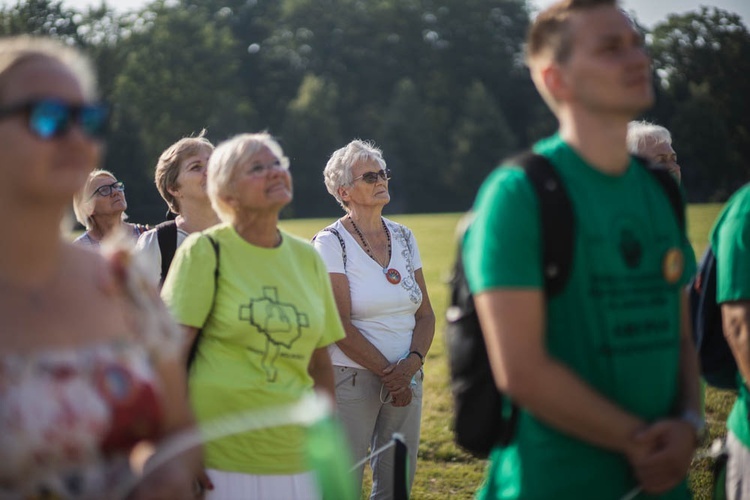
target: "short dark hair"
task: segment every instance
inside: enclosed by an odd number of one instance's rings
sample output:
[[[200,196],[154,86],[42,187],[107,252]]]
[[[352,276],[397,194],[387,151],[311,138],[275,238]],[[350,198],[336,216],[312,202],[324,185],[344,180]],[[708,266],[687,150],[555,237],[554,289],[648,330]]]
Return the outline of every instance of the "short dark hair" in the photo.
[[[564,62],[569,58],[572,47],[572,39],[569,27],[569,19],[571,14],[577,11],[587,10],[603,6],[618,6],[618,0],[561,0],[539,13],[529,28],[526,41],[526,56],[527,62],[535,58],[544,52],[551,51],[553,60],[557,62]]]

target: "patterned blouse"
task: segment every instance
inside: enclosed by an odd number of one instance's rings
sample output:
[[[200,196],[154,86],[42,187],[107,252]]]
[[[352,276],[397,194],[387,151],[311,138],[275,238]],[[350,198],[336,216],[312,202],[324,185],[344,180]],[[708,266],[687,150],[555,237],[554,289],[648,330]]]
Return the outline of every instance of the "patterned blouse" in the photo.
[[[0,354],[0,499],[115,499],[124,497],[133,479],[129,463],[129,453],[138,441],[158,438],[162,425],[161,388],[155,372],[155,362],[160,357],[178,355],[180,347],[180,333],[152,290],[145,288],[143,278],[131,269],[127,274],[126,293],[135,305],[138,333],[135,338],[101,341],[79,348],[35,352],[31,355]]]

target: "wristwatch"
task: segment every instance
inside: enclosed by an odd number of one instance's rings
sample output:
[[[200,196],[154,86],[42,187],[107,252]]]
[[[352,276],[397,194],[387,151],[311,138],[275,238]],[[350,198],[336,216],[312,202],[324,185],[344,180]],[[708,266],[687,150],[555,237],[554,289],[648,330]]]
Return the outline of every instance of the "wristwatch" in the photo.
[[[692,410],[685,410],[680,417],[681,420],[689,424],[693,429],[695,433],[696,443],[699,447],[704,442],[708,435],[706,421],[696,412]]]

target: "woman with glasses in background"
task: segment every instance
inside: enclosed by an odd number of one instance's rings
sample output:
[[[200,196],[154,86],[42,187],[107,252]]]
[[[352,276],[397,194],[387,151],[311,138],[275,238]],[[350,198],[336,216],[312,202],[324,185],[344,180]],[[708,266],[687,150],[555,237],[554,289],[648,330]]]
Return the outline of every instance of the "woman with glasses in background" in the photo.
[[[162,296],[181,325],[195,353],[189,372],[189,398],[201,426],[253,410],[266,413],[297,402],[314,388],[334,399],[333,372],[327,346],[344,336],[325,266],[309,243],[278,229],[279,212],[292,201],[292,179],[288,168],[289,162],[278,143],[267,133],[241,134],[217,146],[208,162],[208,195],[215,210],[224,223],[188,236],[177,252],[162,289]],[[297,424],[259,429],[209,441],[205,444],[207,475],[213,487],[209,500],[260,499],[317,499],[322,498],[304,451],[307,445],[305,429]],[[188,348],[184,353],[186,364],[190,360]]]
[[[0,39],[0,199],[5,225],[0,244],[0,498],[154,499],[193,498],[193,481],[203,468],[198,447],[169,457],[159,445],[194,425],[184,393],[185,375],[180,359],[181,335],[155,292],[131,265],[125,250],[114,250],[106,256],[72,244],[60,232],[73,195],[85,185],[90,173],[100,161],[107,110],[97,102],[93,72],[84,56],[73,48],[48,39],[22,37]],[[159,452],[146,464],[148,474],[139,481],[132,466],[139,467],[154,444]],[[94,189],[117,182],[111,176]]]
[[[117,180],[113,173],[105,170],[95,170],[90,173],[83,188],[74,195],[73,206],[76,219],[87,229],[84,233],[74,240],[74,243],[92,247],[99,247],[103,239],[120,231],[136,239],[143,233],[148,230],[147,226],[125,222],[127,205],[124,183]]]
[[[390,174],[380,150],[370,143],[356,140],[333,153],[324,170],[325,186],[347,214],[315,235],[314,244],[327,266],[346,336],[330,349],[335,376],[337,409],[347,431],[355,461],[365,456],[368,449],[377,450],[388,443],[394,433],[403,433],[409,450],[410,466],[409,488],[414,478],[419,441],[422,398],[423,365],[434,335],[435,319],[428,296],[419,252],[413,233],[406,227],[382,217],[382,210],[390,200],[388,185]],[[393,498],[394,452],[390,450],[369,460],[374,475],[371,499]],[[355,471],[360,489],[364,466]]]

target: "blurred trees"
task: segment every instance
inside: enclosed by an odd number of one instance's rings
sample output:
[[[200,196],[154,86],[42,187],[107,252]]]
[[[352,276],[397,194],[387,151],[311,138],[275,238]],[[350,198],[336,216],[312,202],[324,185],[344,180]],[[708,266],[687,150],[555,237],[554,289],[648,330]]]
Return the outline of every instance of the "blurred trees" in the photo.
[[[660,85],[661,101],[653,113],[656,120],[672,131],[674,146],[683,169],[683,179],[689,195],[696,200],[723,200],[737,188],[750,179],[750,103],[750,34],[737,15],[717,8],[702,7],[700,11],[680,16],[670,16],[667,21],[657,26],[652,33],[651,49]]]
[[[166,210],[153,185],[153,168],[161,151],[180,137],[208,129],[208,137],[216,143],[238,132],[267,130],[278,137],[291,161],[295,182],[295,199],[287,216],[334,216],[339,209],[322,184],[322,170],[331,152],[356,137],[372,140],[381,147],[393,173],[391,213],[467,210],[481,181],[500,159],[516,152],[554,130],[555,122],[536,92],[522,63],[522,45],[531,12],[526,0],[206,0],[153,1],[138,12],[118,13],[104,3],[83,13],[63,7],[59,0],[28,0],[0,9],[0,34],[48,34],[85,48],[95,61],[104,98],[114,107],[105,165],[128,183],[129,212],[135,221],[157,222]],[[658,78],[658,105],[646,116],[672,129],[687,191],[693,201],[724,197],[749,176],[743,159],[750,153],[748,114],[750,83],[750,38],[737,16],[721,10],[704,8],[701,12],[672,17],[655,28],[649,38]]]

